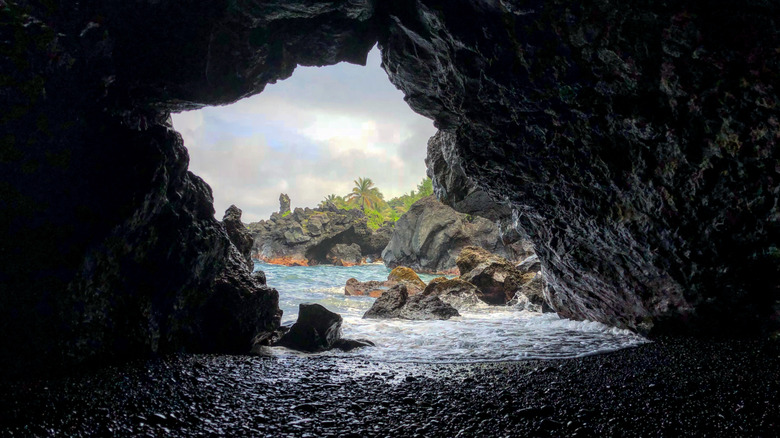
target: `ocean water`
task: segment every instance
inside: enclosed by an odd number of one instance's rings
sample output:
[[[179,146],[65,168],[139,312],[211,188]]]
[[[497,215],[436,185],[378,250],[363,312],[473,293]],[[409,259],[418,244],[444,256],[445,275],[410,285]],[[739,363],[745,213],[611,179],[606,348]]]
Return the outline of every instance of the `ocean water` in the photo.
[[[343,317],[342,337],[367,339],[376,343],[376,347],[360,348],[350,352],[330,351],[317,354],[327,356],[356,357],[391,362],[451,363],[570,358],[607,352],[642,344],[649,341],[629,331],[613,328],[594,322],[580,322],[560,318],[554,314],[541,314],[517,310],[511,307],[483,305],[467,309],[460,309],[461,316],[445,321],[422,321],[361,319],[363,315],[371,306],[375,298],[345,296],[344,291],[346,280],[354,277],[360,281],[385,280],[390,270],[382,264],[370,264],[353,267],[344,267],[325,265],[309,267],[291,267],[255,262],[255,268],[265,271],[268,285],[279,290],[281,308],[284,312],[282,323],[293,323],[297,318],[299,304],[305,302],[320,304]],[[281,356],[302,354],[280,347],[274,347],[271,354]],[[424,274],[420,276],[426,283],[436,276]]]

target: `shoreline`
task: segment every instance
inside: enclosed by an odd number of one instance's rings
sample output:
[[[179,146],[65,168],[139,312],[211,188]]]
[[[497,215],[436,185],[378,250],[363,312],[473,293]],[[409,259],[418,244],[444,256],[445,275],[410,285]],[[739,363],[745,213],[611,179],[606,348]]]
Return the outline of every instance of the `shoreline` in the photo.
[[[356,359],[231,356],[219,355],[177,355],[104,368],[67,377],[0,383],[0,435],[145,435],[190,436],[202,433],[231,436],[540,436],[777,436],[780,414],[780,348],[777,343],[744,340],[659,339],[655,342],[613,352],[570,359],[454,364],[385,363]]]

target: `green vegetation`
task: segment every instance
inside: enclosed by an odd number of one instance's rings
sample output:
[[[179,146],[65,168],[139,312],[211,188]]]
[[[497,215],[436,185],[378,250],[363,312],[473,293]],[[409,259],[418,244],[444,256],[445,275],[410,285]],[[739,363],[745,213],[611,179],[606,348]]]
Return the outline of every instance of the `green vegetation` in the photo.
[[[323,208],[330,203],[340,209],[349,210],[355,208],[359,208],[367,215],[369,228],[376,230],[386,222],[395,222],[419,199],[434,194],[431,178],[425,178],[417,185],[416,189],[407,194],[385,201],[384,196],[370,178],[358,178],[351,192],[344,196],[333,194],[328,195],[319,203],[318,207]]]

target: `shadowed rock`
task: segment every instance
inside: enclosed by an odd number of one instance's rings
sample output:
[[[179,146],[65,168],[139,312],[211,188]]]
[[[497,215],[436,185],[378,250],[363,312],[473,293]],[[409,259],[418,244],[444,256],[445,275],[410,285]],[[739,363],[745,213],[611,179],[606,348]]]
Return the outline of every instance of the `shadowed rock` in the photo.
[[[382,319],[395,318],[415,320],[427,320],[436,319],[445,320],[455,316],[460,316],[457,310],[434,295],[418,294],[410,297],[405,284],[399,284],[392,287],[377,298],[370,309],[363,315],[363,319]]]
[[[247,260],[247,267],[252,270],[254,266],[251,256],[251,252],[253,243],[253,238],[251,234],[241,221],[242,210],[232,204],[226,211],[223,218],[222,223],[227,233],[230,240],[236,247],[242,255]]]
[[[298,321],[274,344],[276,345],[306,352],[316,352],[328,350],[341,338],[341,327],[343,320],[341,316],[318,304],[302,303],[299,307]]]

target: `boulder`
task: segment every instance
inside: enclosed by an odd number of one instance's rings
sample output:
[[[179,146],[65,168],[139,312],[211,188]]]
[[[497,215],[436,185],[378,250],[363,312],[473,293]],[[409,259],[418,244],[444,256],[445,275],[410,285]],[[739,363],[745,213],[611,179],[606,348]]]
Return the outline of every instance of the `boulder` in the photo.
[[[252,274],[253,278],[260,284],[262,285],[266,285],[267,283],[265,272],[261,270],[255,270]]]
[[[479,298],[480,292],[476,286],[459,278],[451,279],[447,279],[442,276],[443,280],[435,279],[430,282],[423,292],[423,295],[432,295],[436,296],[444,302],[459,310],[467,309],[477,307],[485,303]]]
[[[254,264],[251,255],[253,243],[253,238],[251,233],[244,225],[241,221],[242,210],[232,204],[226,211],[223,217],[222,223],[227,233],[230,240],[236,247],[246,260],[247,266],[252,271]]]
[[[380,296],[393,285],[386,281],[373,281],[361,282],[354,278],[351,278],[347,280],[345,288],[345,295],[350,296],[370,296],[375,298]]]
[[[455,316],[460,316],[455,308],[439,299],[436,295],[428,295],[420,294],[410,297],[405,284],[396,284],[376,299],[372,306],[362,317],[368,319],[383,319],[394,318],[418,320],[427,320],[436,319],[445,320]]]
[[[414,295],[421,292],[425,289],[426,285],[412,269],[404,266],[397,266],[388,275],[388,282],[398,284],[398,283],[406,285],[409,295]]]
[[[342,317],[319,304],[303,303],[299,305],[299,314],[298,319],[292,326],[274,345],[306,352],[318,352],[328,350],[341,338]]]
[[[523,277],[513,264],[501,257],[490,253],[481,248],[475,247],[465,247],[458,257],[457,264],[462,273],[460,278],[476,286],[479,290],[478,295],[481,300],[491,305],[504,305],[512,299],[525,281]]]
[[[388,267],[407,266],[419,272],[444,273],[455,273],[457,255],[465,246],[478,246],[511,259],[526,257],[524,247],[518,242],[510,242],[504,243],[497,227],[492,221],[476,216],[459,213],[450,207],[441,203],[433,195],[419,200],[395,223],[392,236],[382,254],[382,258]]]
[[[326,257],[328,262],[334,265],[343,266],[352,266],[362,264],[362,257],[360,245],[353,243],[348,245],[344,244],[336,244],[331,248]]]

